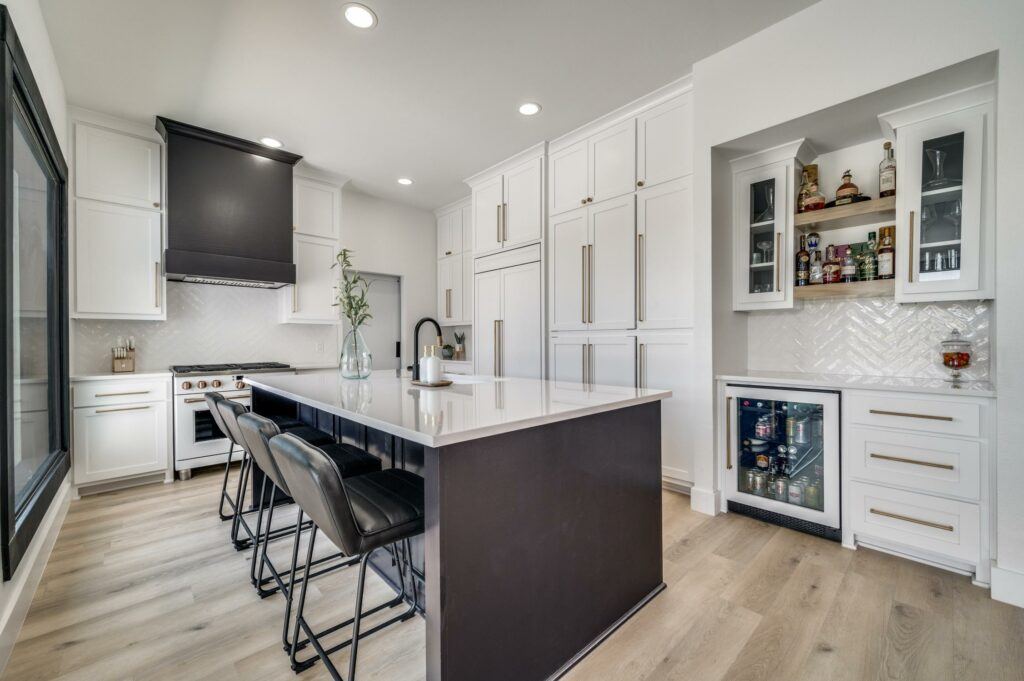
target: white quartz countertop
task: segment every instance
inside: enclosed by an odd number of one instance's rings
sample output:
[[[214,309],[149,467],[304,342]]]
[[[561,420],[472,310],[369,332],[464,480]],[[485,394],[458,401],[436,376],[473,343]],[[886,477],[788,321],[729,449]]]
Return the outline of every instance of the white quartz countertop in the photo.
[[[438,447],[670,398],[671,391],[593,385],[591,390],[546,380],[465,376],[449,376],[455,384],[442,388],[415,387],[408,376],[396,377],[394,371],[378,371],[365,380],[345,380],[336,370],[292,375],[276,374],[254,374],[245,378],[252,386],[429,447]]]
[[[967,381],[957,386],[942,379],[808,373],[800,372],[784,372],[750,371],[742,374],[725,374],[717,376],[718,380],[729,382],[739,382],[788,386],[807,386],[820,388],[877,390],[952,395],[966,395],[976,397],[996,397],[994,385],[988,382]]]

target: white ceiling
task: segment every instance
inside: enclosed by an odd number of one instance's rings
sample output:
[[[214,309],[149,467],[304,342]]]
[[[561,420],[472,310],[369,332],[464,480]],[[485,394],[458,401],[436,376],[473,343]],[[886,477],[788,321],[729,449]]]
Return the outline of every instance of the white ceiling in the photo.
[[[379,26],[364,32],[349,26],[342,17],[340,0],[40,0],[70,103],[127,118],[149,122],[158,114],[245,138],[277,137],[316,168],[352,177],[352,185],[370,194],[431,209],[468,194],[462,179],[540,140],[551,139],[688,73],[693,63],[813,3],[806,0],[364,0],[379,15]],[[544,111],[530,119],[516,113],[519,102],[540,101]],[[394,181],[401,176],[414,177],[415,185],[403,188]],[[814,67],[811,56],[805,64],[789,65],[795,70]]]

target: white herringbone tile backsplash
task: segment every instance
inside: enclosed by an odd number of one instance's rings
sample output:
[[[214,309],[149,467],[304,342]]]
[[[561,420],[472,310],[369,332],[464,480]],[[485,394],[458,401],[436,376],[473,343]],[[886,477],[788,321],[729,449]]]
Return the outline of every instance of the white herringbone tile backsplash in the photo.
[[[972,366],[963,373],[972,380],[990,380],[991,303],[987,301],[972,301],[925,304],[898,304],[891,299],[875,298],[846,301],[806,301],[801,307],[790,310],[750,312],[748,320],[748,369],[753,370],[910,377],[948,377],[948,371],[939,364],[938,344],[956,327],[974,346]]]
[[[168,321],[72,320],[71,371],[77,375],[110,372],[110,350],[119,336],[135,335],[137,349],[137,372],[165,370],[172,364],[234,362],[279,361],[298,365],[338,363],[338,328],[330,325],[296,324],[279,324],[281,291],[175,282],[167,282]],[[323,352],[316,351],[322,344]]]

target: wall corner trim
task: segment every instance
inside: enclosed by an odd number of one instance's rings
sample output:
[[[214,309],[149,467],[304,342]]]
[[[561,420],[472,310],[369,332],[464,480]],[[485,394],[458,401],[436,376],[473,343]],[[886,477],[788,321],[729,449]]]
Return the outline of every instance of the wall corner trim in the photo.
[[[1024,609],[1024,572],[1009,569],[1000,567],[994,563],[991,572],[991,595],[993,599],[1019,607]]]

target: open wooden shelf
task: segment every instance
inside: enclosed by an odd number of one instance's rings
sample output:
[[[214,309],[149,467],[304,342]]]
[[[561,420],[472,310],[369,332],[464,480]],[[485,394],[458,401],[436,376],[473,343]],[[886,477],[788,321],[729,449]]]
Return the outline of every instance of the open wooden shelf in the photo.
[[[890,218],[895,219],[895,196],[869,200],[820,210],[796,214],[794,224],[805,232],[809,231],[812,227],[819,231],[822,231],[883,221]]]
[[[806,286],[797,286],[793,288],[795,300],[846,299],[881,297],[894,297],[895,287],[895,279],[826,284]]]

